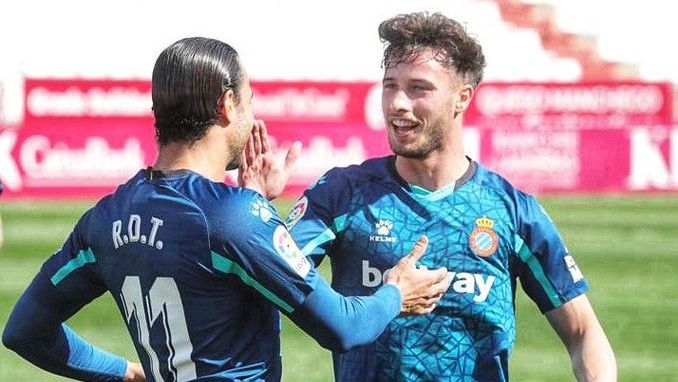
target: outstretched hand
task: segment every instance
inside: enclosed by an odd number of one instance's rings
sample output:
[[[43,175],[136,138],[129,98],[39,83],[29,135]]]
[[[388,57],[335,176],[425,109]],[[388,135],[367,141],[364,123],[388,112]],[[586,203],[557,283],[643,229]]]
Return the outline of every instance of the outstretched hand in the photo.
[[[253,128],[250,137],[241,155],[238,177],[238,185],[258,192],[271,201],[281,194],[285,187],[295,163],[301,150],[301,142],[295,141],[289,149],[283,162],[281,163],[277,161],[271,147],[265,123],[261,120],[255,120]]]
[[[452,280],[452,278],[447,269],[443,267],[435,270],[419,269],[416,266],[416,262],[422,257],[426,250],[428,245],[428,238],[425,236],[421,236],[414,246],[411,252],[400,260],[397,265],[388,270],[385,277],[385,282],[397,285],[401,291],[402,299],[401,314],[405,315],[420,314],[426,314],[432,312],[440,299],[447,290]]]

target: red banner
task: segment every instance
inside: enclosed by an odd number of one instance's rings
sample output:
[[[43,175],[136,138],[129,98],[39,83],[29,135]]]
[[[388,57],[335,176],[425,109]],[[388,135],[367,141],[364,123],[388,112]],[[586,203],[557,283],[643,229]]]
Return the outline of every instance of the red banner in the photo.
[[[117,123],[107,122],[73,122],[50,125],[39,124],[35,126],[0,130],[0,179],[6,187],[3,197],[36,197],[59,198],[98,197],[110,192],[138,171],[154,162],[156,155],[153,126],[149,123],[126,121]],[[295,174],[289,182],[288,193],[300,192],[333,166],[344,166],[361,162],[368,158],[389,153],[384,133],[366,130],[363,125],[311,124],[296,124],[274,123],[270,126],[274,151],[282,159],[293,140],[300,140],[303,144],[302,154],[295,166]]]
[[[669,85],[650,83],[620,83],[616,84],[486,84],[481,86],[467,115],[463,132],[467,154],[501,174],[518,187],[529,192],[608,192],[678,190],[678,127],[672,125],[672,96]],[[156,155],[150,100],[150,82],[144,81],[28,80],[26,84],[26,120],[23,127],[13,130],[0,130],[0,179],[5,185],[5,197],[98,197],[110,191],[141,168],[153,163]],[[304,147],[287,191],[289,195],[296,195],[332,167],[359,163],[368,158],[388,154],[389,150],[381,117],[380,86],[372,83],[254,82],[253,108],[257,117],[267,121],[277,155],[282,158],[292,141],[301,140]]]
[[[153,127],[146,123],[115,123],[103,122],[96,124],[72,122],[55,125],[38,125],[16,129],[0,130],[0,179],[6,188],[3,197],[31,197],[62,198],[97,197],[113,191],[117,185],[124,182],[142,168],[153,163],[156,153]]]

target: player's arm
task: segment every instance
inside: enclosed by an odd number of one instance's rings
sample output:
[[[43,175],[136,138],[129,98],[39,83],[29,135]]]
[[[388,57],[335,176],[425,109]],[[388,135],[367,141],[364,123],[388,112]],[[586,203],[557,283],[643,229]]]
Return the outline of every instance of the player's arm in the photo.
[[[248,141],[242,153],[238,173],[238,185],[257,192],[269,200],[275,199],[284,189],[301,149],[301,142],[294,142],[288,151],[283,162],[278,162],[275,158],[271,146],[265,123],[261,120],[256,120],[254,124]],[[335,234],[327,221],[329,215],[315,199],[307,197],[308,189],[304,196],[297,201],[285,223],[290,231],[294,236],[295,241],[301,245],[302,252],[318,266],[323,259],[328,247],[330,247],[336,238]],[[303,222],[298,229],[292,230],[296,222],[303,217]],[[304,216],[308,206],[310,209],[308,215]]]
[[[97,348],[80,337],[63,322],[80,308],[82,304],[65,297],[42,272],[37,275],[18,301],[11,314],[3,332],[2,340],[4,345],[38,367],[55,374],[80,380],[93,381],[144,381],[143,372],[139,373],[139,365],[132,364],[120,357]]]
[[[416,269],[415,263],[426,247],[427,239],[422,239],[411,256],[406,256],[390,273],[387,283],[370,296],[345,297],[332,290],[302,253],[274,209],[261,195],[245,190],[240,190],[228,198],[218,202],[214,209],[208,209],[213,249],[212,266],[217,272],[229,277],[237,276],[248,286],[273,303],[323,346],[335,351],[343,351],[349,348],[371,342],[383,331],[388,323],[402,310],[408,313],[425,313],[433,309],[438,300],[449,285],[446,268],[432,270]]]
[[[104,351],[92,345],[80,337],[64,323],[69,318],[85,305],[105,291],[105,287],[96,281],[91,272],[91,264],[94,259],[90,252],[81,250],[83,242],[78,229],[87,218],[87,213],[82,219],[63,247],[47,260],[40,271],[19,299],[11,313],[2,335],[3,344],[30,362],[43,369],[59,375],[80,380],[99,381],[141,381],[145,380],[138,364],[130,363],[120,357]]]
[[[334,351],[341,351],[373,341],[399,312],[410,314],[422,314],[430,312],[449,285],[450,279],[445,268],[434,271],[417,270],[413,264],[423,253],[427,245],[427,239],[422,239],[415,247],[410,255],[405,257],[390,273],[385,284],[371,296],[345,297],[332,290],[323,279],[316,274],[315,269],[301,275],[305,279],[296,292],[302,293],[286,293],[292,301],[297,299],[299,306],[292,310],[293,304],[284,303],[285,298],[276,298],[272,300],[298,325],[317,340],[321,345]],[[250,139],[242,155],[239,171],[239,185],[254,190],[270,200],[277,196],[283,189],[301,146],[296,142],[290,149],[282,165],[273,159],[265,124],[258,120],[254,125]],[[333,233],[320,219],[316,219],[321,231],[315,226],[305,231],[305,235],[310,238],[302,250],[303,255],[324,254],[324,249],[335,238]],[[297,284],[294,280],[300,275],[289,274],[290,280],[273,277],[291,286]],[[291,252],[300,252],[295,241],[289,238],[288,246]],[[296,259],[297,269],[304,269],[305,259]],[[276,273],[285,275],[290,267],[283,267]],[[254,252],[262,252],[262,247],[248,249]],[[312,289],[305,297],[303,289]],[[279,286],[271,285],[272,290],[280,290]],[[259,234],[267,229],[253,229]],[[275,263],[276,257],[274,253],[270,263]],[[295,224],[288,219],[288,227]],[[261,275],[266,272],[256,272]]]
[[[560,307],[546,313],[546,317],[565,345],[570,356],[574,373],[578,381],[616,381],[617,375],[617,369],[615,357],[610,344],[599,322],[589,301],[585,295],[580,295]]]
[[[585,294],[588,286],[581,271],[570,254],[553,222],[546,212],[533,197],[519,194],[518,198],[517,231],[515,247],[520,279],[524,289],[537,304],[564,343],[570,355],[573,369],[577,378],[583,381],[599,381],[616,380],[616,364],[610,344],[601,327]]]
[[[298,309],[288,314],[292,321],[318,341],[322,346],[333,351],[347,351],[353,347],[372,342],[385,328],[388,323],[400,313],[409,314],[429,314],[435,307],[439,299],[449,286],[450,280],[444,267],[435,271],[420,270],[415,267],[416,262],[423,254],[429,241],[423,236],[415,245],[411,253],[403,258],[397,265],[386,273],[385,284],[371,296],[360,296],[344,297],[330,288],[322,278],[318,278],[315,289]]]

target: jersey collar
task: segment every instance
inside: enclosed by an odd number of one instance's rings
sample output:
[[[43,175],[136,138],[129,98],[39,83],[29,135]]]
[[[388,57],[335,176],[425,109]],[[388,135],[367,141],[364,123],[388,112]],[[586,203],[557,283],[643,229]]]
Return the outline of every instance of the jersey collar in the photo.
[[[155,170],[150,166],[144,170],[146,177],[150,180],[165,178],[178,177],[193,174],[198,174],[188,169],[167,170],[167,171]]]
[[[396,155],[391,155],[387,157],[387,166],[388,170],[393,177],[399,184],[410,192],[418,196],[433,197],[437,200],[454,192],[460,188],[470,180],[474,176],[477,171],[478,166],[476,162],[466,155],[466,157],[469,162],[469,166],[465,172],[461,177],[451,184],[433,192],[427,190],[415,185],[410,184],[403,179],[398,173],[395,164]],[[439,195],[444,194],[443,197]]]

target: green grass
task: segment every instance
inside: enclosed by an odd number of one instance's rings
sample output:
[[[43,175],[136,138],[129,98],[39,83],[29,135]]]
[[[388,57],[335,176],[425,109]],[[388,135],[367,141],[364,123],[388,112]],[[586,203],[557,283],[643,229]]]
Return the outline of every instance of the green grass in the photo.
[[[678,328],[674,321],[678,314],[678,274],[678,196],[603,197],[570,197],[544,198],[543,202],[556,222],[591,286],[589,297],[613,345],[618,360],[620,381],[675,381],[678,368]],[[0,250],[0,326],[4,326],[11,307],[46,257],[56,250],[89,203],[23,203],[5,203],[0,207],[5,229],[5,247]],[[512,379],[516,381],[560,381],[573,380],[567,355],[561,343],[529,299],[520,291],[517,298],[518,336],[510,366]],[[332,379],[330,354],[285,319],[283,333],[284,381],[328,381]],[[106,296],[79,312],[70,323],[82,335],[105,349],[134,358],[133,347],[111,298]],[[25,362],[3,347],[0,351],[0,381],[61,381],[65,379],[50,376]],[[289,202],[281,205],[281,210],[289,210]]]

